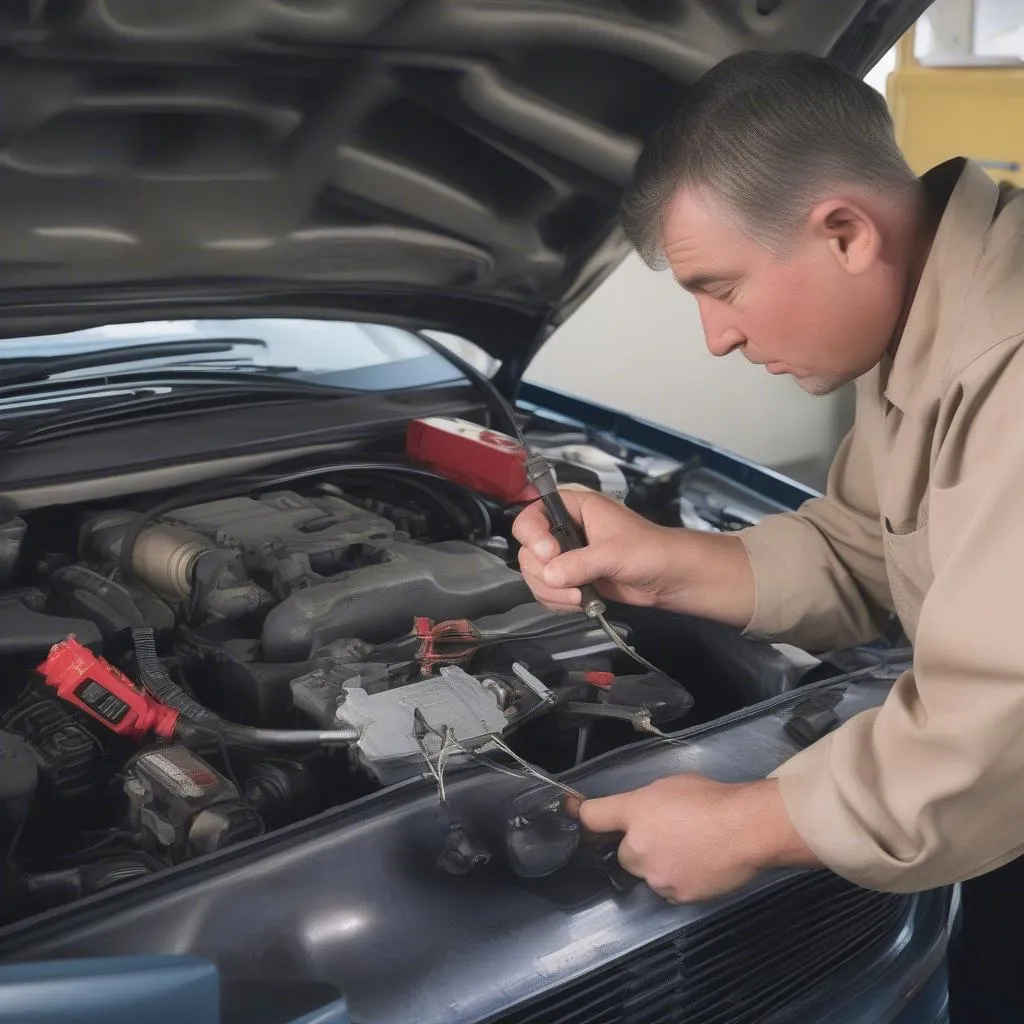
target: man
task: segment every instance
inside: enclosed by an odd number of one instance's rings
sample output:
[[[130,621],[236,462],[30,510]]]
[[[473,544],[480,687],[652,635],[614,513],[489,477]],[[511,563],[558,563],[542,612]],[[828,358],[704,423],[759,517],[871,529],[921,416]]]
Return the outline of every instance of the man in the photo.
[[[964,880],[961,945],[951,956],[954,1021],[1024,1020],[1024,959],[1018,935],[1024,899],[1024,749],[1024,194],[998,186],[968,160],[951,161],[917,179],[897,148],[885,103],[871,88],[814,57],[750,53],[728,59],[706,75],[644,151],[622,211],[625,230],[649,265],[665,263],[698,305],[708,349],[719,357],[734,351],[820,396],[856,379],[857,419],[834,461],[826,497],[737,534],[717,535],[656,527],[597,494],[567,490],[566,503],[587,534],[588,548],[559,555],[540,506],[528,508],[515,524],[522,569],[538,600],[555,609],[577,608],[580,584],[592,581],[607,599],[717,619],[754,635],[823,650],[872,640],[895,610],[914,645],[914,668],[898,680],[884,706],[858,716],[786,763],[767,780],[726,785],[694,775],[665,779],[635,792],[585,802],[579,812],[586,827],[623,833],[621,863],[674,902],[711,898],[740,886],[769,866],[823,866],[867,888],[913,892]]]

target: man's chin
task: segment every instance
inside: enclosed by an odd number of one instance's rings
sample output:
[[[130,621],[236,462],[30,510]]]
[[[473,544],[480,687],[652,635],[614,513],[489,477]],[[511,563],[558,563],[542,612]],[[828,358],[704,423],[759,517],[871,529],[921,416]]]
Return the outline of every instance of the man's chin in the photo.
[[[847,382],[843,379],[834,377],[809,376],[800,378],[794,377],[795,382],[801,390],[814,397],[824,397],[834,393]]]

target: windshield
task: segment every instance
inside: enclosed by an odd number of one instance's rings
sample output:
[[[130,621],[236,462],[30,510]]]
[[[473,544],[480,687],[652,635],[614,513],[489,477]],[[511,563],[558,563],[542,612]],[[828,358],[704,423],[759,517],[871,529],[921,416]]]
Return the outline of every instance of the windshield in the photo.
[[[55,362],[50,379],[90,379],[111,374],[151,371],[162,367],[264,373],[350,389],[385,390],[428,386],[460,379],[460,372],[413,332],[388,326],[340,321],[274,318],[152,321],[104,326],[70,333],[0,340],[0,369],[28,361],[34,363]],[[439,332],[424,333],[490,374],[496,367],[473,343]],[[92,352],[101,352],[111,357],[67,369],[67,363]],[[120,362],[115,355],[118,349],[133,350]],[[227,342],[200,352],[203,342]],[[183,355],[181,343],[200,343]],[[160,353],[160,345],[167,345],[167,354]],[[153,351],[140,353],[140,345]]]

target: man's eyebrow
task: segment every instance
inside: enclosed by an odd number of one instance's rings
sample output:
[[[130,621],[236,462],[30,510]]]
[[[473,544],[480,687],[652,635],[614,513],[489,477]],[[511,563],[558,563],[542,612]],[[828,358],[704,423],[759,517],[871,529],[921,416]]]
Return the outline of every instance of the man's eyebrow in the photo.
[[[705,291],[710,287],[714,285],[723,283],[731,279],[731,275],[725,274],[700,274],[689,277],[681,277],[675,274],[675,279],[680,286],[689,292],[700,291]]]

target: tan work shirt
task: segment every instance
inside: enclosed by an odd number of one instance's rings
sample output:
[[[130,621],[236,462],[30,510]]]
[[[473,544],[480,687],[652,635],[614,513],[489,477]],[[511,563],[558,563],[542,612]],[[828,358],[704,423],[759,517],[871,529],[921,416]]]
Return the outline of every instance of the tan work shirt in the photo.
[[[913,669],[900,677],[882,707],[863,713],[788,761],[776,773],[788,813],[807,844],[835,872],[864,887],[914,892],[978,875],[1024,853],[1024,191],[1000,188],[974,163],[954,160],[924,176],[930,191],[953,186],[897,351],[858,381],[855,423],[834,461],[825,497],[807,502],[798,512],[770,517],[740,535],[752,560],[757,597],[748,633],[824,650],[872,640],[895,610],[914,645]]]

